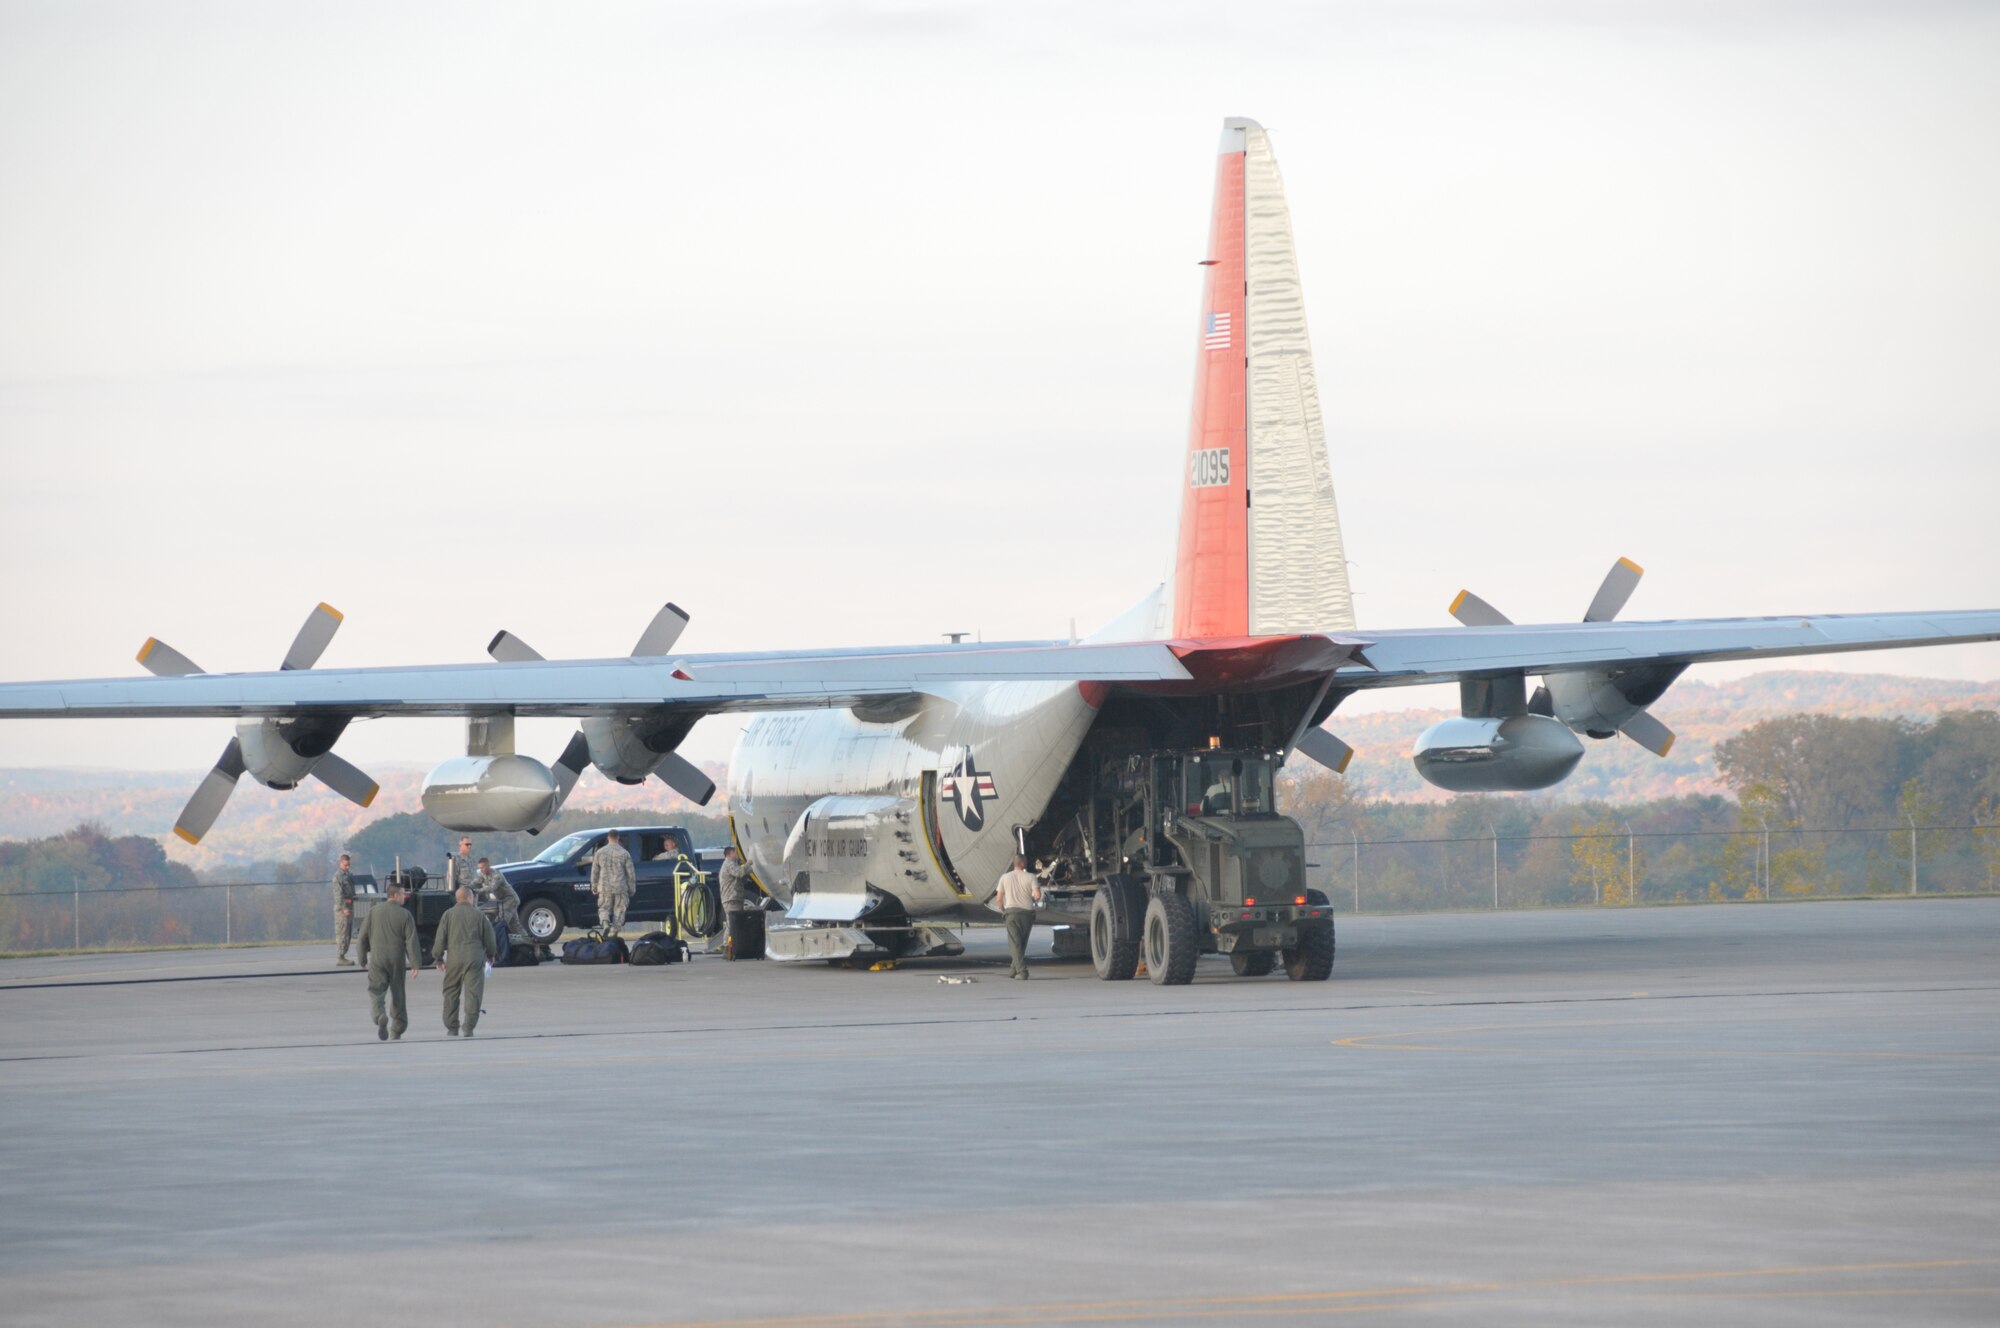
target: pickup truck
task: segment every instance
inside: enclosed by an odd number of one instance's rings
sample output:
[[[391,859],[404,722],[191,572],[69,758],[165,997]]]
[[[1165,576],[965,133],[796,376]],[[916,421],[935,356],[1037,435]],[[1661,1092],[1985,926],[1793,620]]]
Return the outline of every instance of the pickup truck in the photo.
[[[678,855],[684,853],[704,874],[718,870],[719,854],[697,853],[685,828],[669,826],[619,827],[576,832],[554,842],[529,861],[498,865],[494,870],[504,876],[520,897],[520,919],[528,935],[539,945],[551,945],[566,928],[591,928],[599,923],[596,900],[589,887],[592,857],[614,828],[634,861],[635,891],[625,918],[632,923],[659,922],[677,936],[673,872]]]

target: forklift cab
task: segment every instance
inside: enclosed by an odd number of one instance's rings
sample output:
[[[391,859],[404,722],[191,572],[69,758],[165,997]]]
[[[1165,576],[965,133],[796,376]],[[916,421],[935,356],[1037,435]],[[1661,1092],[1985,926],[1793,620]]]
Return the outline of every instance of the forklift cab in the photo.
[[[1236,819],[1275,815],[1272,758],[1263,752],[1209,750],[1156,758],[1157,766],[1164,766],[1160,802],[1175,811],[1192,817]]]

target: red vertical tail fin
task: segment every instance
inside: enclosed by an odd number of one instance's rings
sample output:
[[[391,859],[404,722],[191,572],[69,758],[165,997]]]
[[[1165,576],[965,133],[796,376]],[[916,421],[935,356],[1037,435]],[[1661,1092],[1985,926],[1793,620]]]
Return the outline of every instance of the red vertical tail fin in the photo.
[[[1302,296],[1281,179],[1265,131],[1252,120],[1225,121],[1213,206],[1174,578],[1173,635],[1188,638],[1348,630],[1355,623],[1327,456]]]

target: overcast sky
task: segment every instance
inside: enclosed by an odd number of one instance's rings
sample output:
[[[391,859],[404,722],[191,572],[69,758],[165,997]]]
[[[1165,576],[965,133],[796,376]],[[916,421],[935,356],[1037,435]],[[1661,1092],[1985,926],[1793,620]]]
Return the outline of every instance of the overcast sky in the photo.
[[[1464,584],[1524,621],[1575,618],[1619,554],[1649,569],[1627,617],[1999,607],[2000,6],[1789,2],[986,5],[58,4],[0,5],[0,679],[133,674],[138,644],[155,633],[212,670],[274,667],[307,610],[324,598],[348,614],[327,666],[473,660],[502,625],[552,656],[622,654],[664,599],[692,612],[687,650],[1063,635],[1113,617],[1165,573],[1181,468],[1214,150],[1222,118],[1247,114],[1270,126],[1289,193],[1362,628],[1438,624]],[[0,765],[206,766],[227,723],[0,723]],[[358,725],[340,749],[359,764],[453,755],[455,723]],[[2000,678],[2000,647],[1835,658],[1829,668]],[[687,750],[726,755],[736,724],[707,720]],[[553,757],[568,725],[523,725],[524,749]]]

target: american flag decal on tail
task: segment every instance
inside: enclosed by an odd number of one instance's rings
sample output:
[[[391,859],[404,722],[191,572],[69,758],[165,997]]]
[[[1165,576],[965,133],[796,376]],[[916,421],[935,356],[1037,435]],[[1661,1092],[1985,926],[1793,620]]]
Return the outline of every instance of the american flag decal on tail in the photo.
[[[1204,348],[1210,350],[1227,349],[1231,343],[1231,313],[1224,311],[1207,314],[1204,333]]]

